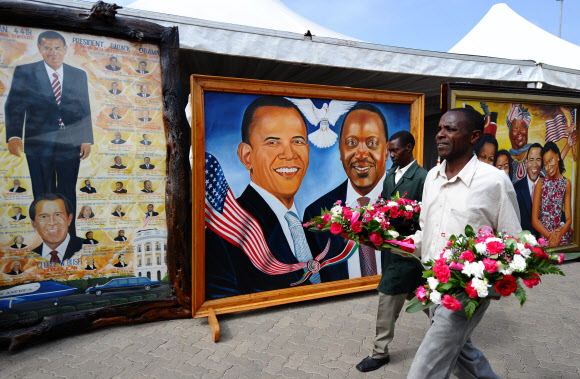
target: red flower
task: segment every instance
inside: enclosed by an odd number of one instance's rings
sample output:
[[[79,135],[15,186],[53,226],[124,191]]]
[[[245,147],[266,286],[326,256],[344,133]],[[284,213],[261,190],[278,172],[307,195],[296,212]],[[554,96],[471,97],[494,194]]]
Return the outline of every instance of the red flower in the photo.
[[[534,252],[534,256],[541,259],[547,260],[551,257],[546,253],[545,253],[543,249],[541,247],[537,247],[529,245],[528,248],[532,251]]]
[[[473,252],[467,250],[463,252],[462,252],[459,258],[460,259],[467,261],[471,263],[475,262],[475,258]]]
[[[517,289],[517,283],[515,277],[511,275],[503,275],[503,279],[499,281],[495,284],[494,288],[499,295],[503,296],[508,296],[512,293]]]
[[[409,220],[413,218],[413,213],[411,211],[407,211],[406,213],[405,211],[405,218]]]
[[[492,241],[486,244],[487,251],[488,251],[490,255],[493,255],[502,253],[505,248],[504,244],[498,241]]]
[[[450,268],[445,263],[445,259],[439,259],[441,260],[437,260],[435,265],[433,268],[433,270],[438,280],[442,283],[447,283],[450,277]]]
[[[391,209],[390,213],[390,217],[393,218],[397,218],[399,217],[399,213],[398,210]]]
[[[533,277],[529,279],[523,279],[523,283],[529,288],[532,288],[540,283],[540,278],[539,274],[531,273],[530,275],[534,276]]]
[[[351,224],[351,230],[355,233],[359,233],[362,229],[362,222],[358,221],[356,221]]]
[[[380,235],[376,233],[372,233],[370,236],[370,241],[374,244],[378,246],[380,246],[381,245],[383,240],[381,236]]]
[[[327,222],[331,221],[332,216],[328,213],[326,213],[323,217],[323,219],[322,219],[324,223],[329,223]]]
[[[442,300],[442,305],[446,308],[455,311],[461,310],[461,304],[455,297],[445,294]]]
[[[477,298],[478,296],[478,295],[477,291],[473,288],[471,280],[466,286],[466,291],[469,297],[472,298]]]
[[[353,212],[349,209],[348,208],[344,208],[343,211],[343,218],[346,219],[350,220],[352,216]]]
[[[342,225],[339,223],[334,222],[334,223],[331,224],[331,228],[330,229],[331,233],[336,234],[340,234],[343,230]]]

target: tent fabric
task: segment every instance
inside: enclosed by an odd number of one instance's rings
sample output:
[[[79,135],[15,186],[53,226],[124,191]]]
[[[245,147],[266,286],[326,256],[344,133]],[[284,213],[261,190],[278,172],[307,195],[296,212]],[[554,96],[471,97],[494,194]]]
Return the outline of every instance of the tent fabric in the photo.
[[[472,30],[452,48],[448,52],[456,54],[465,54],[513,59],[530,60],[540,63],[580,70],[580,47],[555,36],[545,31],[522,17],[505,4],[495,4]]]

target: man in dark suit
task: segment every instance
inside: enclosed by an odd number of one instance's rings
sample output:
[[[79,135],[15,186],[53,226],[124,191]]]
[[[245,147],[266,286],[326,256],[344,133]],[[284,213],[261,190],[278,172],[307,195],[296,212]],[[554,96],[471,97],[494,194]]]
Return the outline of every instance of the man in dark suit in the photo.
[[[18,261],[16,261],[12,263],[11,267],[11,271],[10,271],[5,274],[12,276],[19,275],[23,273],[23,272],[21,269],[21,263]]]
[[[144,188],[140,191],[142,192],[147,193],[153,193],[154,191],[152,188],[152,182],[149,180],[145,180],[143,184]]]
[[[423,283],[422,273],[423,267],[417,259],[404,257],[384,250],[381,255],[382,275],[381,280],[377,289],[379,293],[379,304],[377,313],[376,330],[373,349],[370,355],[359,363],[356,367],[359,371],[366,372],[375,370],[389,362],[388,345],[393,340],[396,321],[401,311],[406,299],[414,297],[414,290]],[[398,194],[412,200],[421,201],[423,189],[427,171],[418,165],[413,156],[415,141],[411,133],[407,131],[400,131],[391,136],[389,140],[389,152],[393,166],[388,172],[384,182],[383,191],[381,195],[387,201]],[[409,235],[415,232],[419,225],[412,225],[399,232],[404,235]]]
[[[154,169],[155,167],[154,165],[150,164],[150,159],[149,157],[145,157],[144,160],[144,164],[140,165],[140,169],[151,170],[149,169]]]
[[[143,134],[143,139],[139,142],[143,145],[151,145],[151,141],[149,139],[148,141],[148,136],[147,134]]]
[[[144,61],[140,61],[138,65],[138,69],[134,70],[138,73],[141,74],[147,74],[150,72],[146,70],[147,62]]]
[[[112,82],[111,87],[111,89],[109,91],[110,94],[117,95],[121,93],[121,90],[118,89],[118,83],[116,82]]]
[[[114,212],[112,214],[113,216],[118,217],[123,217],[125,216],[125,212],[122,212],[122,207],[121,205],[117,205]]]
[[[122,169],[126,169],[126,166],[122,164],[122,160],[120,156],[115,156],[114,160],[115,164],[109,167],[112,169],[117,169],[121,170]]]
[[[118,71],[121,69],[118,65],[117,67],[117,58],[113,56],[111,56],[110,59],[110,64],[105,66],[106,69],[110,71]]]
[[[97,193],[97,191],[93,186],[92,188],[91,183],[89,179],[88,179],[84,181],[85,186],[81,188],[80,187],[80,191],[88,194]]]
[[[16,249],[21,249],[27,247],[27,245],[23,243],[23,237],[19,235],[14,238],[14,244],[10,246],[11,248]]]
[[[7,192],[14,193],[22,193],[26,192],[26,189],[20,186],[20,181],[17,179],[13,181],[14,186]]]
[[[311,261],[321,251],[311,252],[306,241],[305,234],[294,203],[294,196],[299,189],[309,163],[309,149],[306,125],[302,115],[294,104],[281,97],[264,96],[256,99],[246,108],[242,123],[242,141],[238,147],[238,157],[249,173],[251,182],[237,201],[242,208],[255,218],[259,225],[269,249],[278,261],[285,264],[292,264]],[[305,271],[300,270],[278,275],[269,275],[256,268],[243,250],[227,241],[208,227],[206,233],[206,300],[271,290],[290,288],[291,284],[300,281]],[[307,279],[304,285],[318,283],[328,280],[326,268]]]
[[[114,193],[118,193],[125,194],[127,193],[127,190],[123,188],[123,183],[119,181],[120,182],[116,182],[116,190],[115,188]]]
[[[309,205],[306,209],[304,215],[304,220],[308,221],[313,217],[320,215],[323,208],[330,209],[337,200],[341,200],[343,204],[352,207],[376,202],[382,190],[386,171],[386,164],[388,160],[388,131],[386,119],[380,110],[372,104],[364,103],[358,103],[345,115],[339,138],[340,157],[345,172],[348,177],[346,181]],[[347,261],[331,266],[337,280],[376,275],[381,273],[380,252],[362,244]],[[330,239],[330,256],[338,254],[346,247],[347,240],[329,232],[322,233],[307,233],[307,237],[311,246],[315,246],[317,251],[321,251]]]
[[[115,139],[110,141],[112,142],[110,143],[117,144],[122,144],[126,143],[126,140],[122,139],[122,136],[120,132],[115,132],[114,135]]]
[[[19,157],[22,149],[26,154],[32,185],[32,190],[35,197],[53,191],[66,197],[73,205],[72,212],[76,212],[76,184],[81,160],[86,159],[90,154],[93,137],[87,77],[84,71],[62,63],[68,48],[63,36],[53,31],[47,31],[39,34],[37,47],[44,61],[17,66],[14,71],[11,87],[5,105],[6,137],[10,153]],[[24,145],[22,139],[26,135]]]
[[[114,120],[120,120],[121,118],[121,116],[119,114],[119,108],[117,107],[113,107],[112,109],[112,113],[110,114],[109,115],[110,118]]]
[[[542,158],[542,145],[538,143],[534,143],[529,148],[526,154],[525,162],[527,174],[524,178],[518,181],[514,184],[514,188],[516,195],[520,212],[522,230],[529,230],[536,238],[540,238],[541,236],[532,225],[531,221],[532,209],[532,201],[536,183],[540,176],[543,165]]]
[[[118,232],[118,236],[114,238],[114,241],[119,242],[123,242],[127,241],[127,237],[125,237],[124,232],[125,234],[124,230],[119,230]]]
[[[144,122],[149,122],[153,119],[149,117],[149,111],[147,110],[142,110],[141,113],[141,118],[140,116],[139,121]]]
[[[95,265],[95,261],[93,257],[89,257],[87,260],[87,265],[84,270],[95,270],[99,268]]]
[[[27,218],[26,216],[22,214],[22,210],[21,207],[14,207],[14,209],[15,215],[11,218],[17,221],[23,220]]]
[[[92,231],[88,231],[85,235],[87,237],[83,240],[83,244],[87,244],[94,245],[98,244],[99,242],[93,238],[93,233]]]
[[[29,213],[32,223],[33,228],[39,235],[43,241],[43,243],[31,251],[54,263],[60,263],[71,258],[82,249],[82,245],[83,239],[69,234],[68,230],[73,221],[72,204],[67,198],[60,194],[56,193],[47,193],[37,196],[30,206]]]
[[[150,97],[150,94],[148,90],[148,86],[144,84],[140,86],[140,92],[137,94],[139,97],[146,98]]]
[[[159,213],[154,211],[154,207],[153,204],[148,204],[147,208],[146,217],[154,217],[159,215]]]
[[[121,253],[118,257],[118,262],[114,264],[114,267],[123,268],[123,267],[127,267],[128,265],[129,264],[125,263],[125,254]]]

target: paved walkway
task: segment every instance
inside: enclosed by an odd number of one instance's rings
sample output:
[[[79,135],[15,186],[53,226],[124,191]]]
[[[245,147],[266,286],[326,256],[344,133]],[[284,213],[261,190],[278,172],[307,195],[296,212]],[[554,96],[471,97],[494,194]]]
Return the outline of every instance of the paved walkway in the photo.
[[[424,313],[402,314],[397,324],[397,332],[391,347],[391,364],[365,376],[353,367],[369,352],[372,340],[377,300],[376,293],[368,292],[218,317],[222,334],[221,343],[211,342],[209,327],[205,319],[189,319],[103,329],[79,336],[65,338],[16,353],[0,352],[0,378],[44,378],[55,377],[78,378],[131,378],[152,377],[166,379],[183,377],[224,378],[263,378],[278,377],[301,378],[361,378],[365,377],[404,378],[428,325]],[[567,277],[545,276],[541,285],[528,291],[528,302],[522,310],[513,296],[493,303],[473,336],[474,344],[483,350],[497,374],[504,378],[580,378],[580,262],[562,265]]]

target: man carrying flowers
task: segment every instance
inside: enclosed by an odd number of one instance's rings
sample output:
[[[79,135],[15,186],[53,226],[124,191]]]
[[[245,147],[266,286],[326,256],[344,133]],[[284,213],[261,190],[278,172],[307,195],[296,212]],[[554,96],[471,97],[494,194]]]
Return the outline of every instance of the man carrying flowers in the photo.
[[[473,109],[457,108],[449,111],[441,118],[436,139],[438,154],[445,161],[428,173],[425,182],[420,223],[421,230],[413,235],[416,248],[415,252],[424,262],[439,260],[450,236],[462,234],[466,225],[471,225],[475,231],[485,226],[516,236],[521,232],[518,207],[515,192],[507,176],[493,167],[478,161],[473,152],[474,146],[483,134],[484,124],[483,116]],[[448,378],[452,373],[460,378],[498,378],[482,353],[472,345],[470,336],[489,306],[489,300],[483,300],[469,319],[464,312],[458,311],[465,303],[465,298],[445,295],[441,298],[431,297],[431,301],[436,304],[430,308],[431,325],[416,354],[409,372],[408,378]],[[429,280],[445,280],[451,268],[442,260],[434,269],[438,277]],[[475,272],[486,269],[485,264],[479,265],[474,262],[473,267],[462,268]],[[470,291],[484,291],[480,283],[471,283]],[[506,282],[507,290],[510,284]]]

